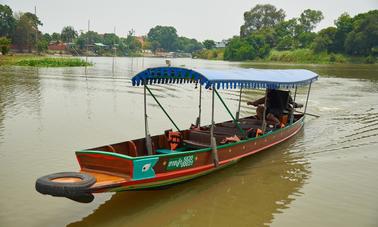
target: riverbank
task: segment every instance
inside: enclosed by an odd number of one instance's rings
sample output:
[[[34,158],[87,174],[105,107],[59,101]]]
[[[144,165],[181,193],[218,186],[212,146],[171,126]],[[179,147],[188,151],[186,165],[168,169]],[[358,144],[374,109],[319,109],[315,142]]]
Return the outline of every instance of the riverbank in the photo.
[[[67,57],[43,56],[33,55],[9,55],[5,56],[0,56],[0,66],[19,66],[42,67],[71,67],[90,66],[93,64],[89,62],[86,62],[82,59],[79,58]]]
[[[295,49],[297,50],[285,51],[272,50],[267,57],[263,59],[248,60],[245,62],[253,62],[276,63],[285,63],[308,64],[333,64],[337,63],[342,64],[373,64],[377,62],[377,59],[372,56],[364,57],[349,56],[341,54],[335,54],[333,53],[329,54],[326,52],[316,53],[310,49]],[[209,50],[203,50],[192,55],[196,58],[210,60],[223,60],[224,53],[224,49],[213,49]]]

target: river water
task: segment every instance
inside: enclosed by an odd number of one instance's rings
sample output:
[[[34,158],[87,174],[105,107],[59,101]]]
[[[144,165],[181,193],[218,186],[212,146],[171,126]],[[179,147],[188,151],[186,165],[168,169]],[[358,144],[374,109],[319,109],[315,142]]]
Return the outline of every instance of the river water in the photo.
[[[74,151],[141,137],[144,135],[143,114],[143,89],[131,86],[130,77],[144,68],[164,65],[164,59],[152,58],[116,58],[112,68],[112,58],[90,58],[95,65],[88,68],[48,68],[0,67],[0,226],[192,226],[378,226],[378,66],[358,65],[283,65],[235,63],[188,59],[172,59],[173,66],[200,67],[220,69],[239,67],[274,68],[307,68],[320,74],[319,80],[313,84],[309,104],[308,112],[321,115],[321,118],[307,117],[304,129],[297,135],[286,142],[251,157],[246,158],[231,167],[186,183],[160,190],[98,194],[91,204],[82,204],[67,199],[41,195],[34,190],[34,183],[38,177],[54,172],[79,170]],[[194,122],[198,111],[198,91],[193,84],[150,87],[181,128],[187,128]],[[150,130],[152,134],[161,134],[165,129],[174,127],[150,97],[148,104]],[[255,111],[245,105],[245,101],[259,98],[263,92],[249,91],[243,94],[242,117],[251,114]],[[238,92],[234,91],[222,91],[221,94],[231,109],[236,112]],[[203,102],[203,123],[210,122],[210,94],[205,92]],[[216,101],[216,121],[229,120],[228,116],[220,102]],[[299,89],[298,101],[304,101],[307,89]]]

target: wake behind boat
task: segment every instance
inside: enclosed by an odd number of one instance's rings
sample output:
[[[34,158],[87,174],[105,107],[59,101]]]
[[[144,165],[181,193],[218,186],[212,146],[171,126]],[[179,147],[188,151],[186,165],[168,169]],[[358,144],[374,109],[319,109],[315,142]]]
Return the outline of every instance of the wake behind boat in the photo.
[[[206,69],[193,70],[184,68],[170,67],[158,67],[144,70],[133,77],[132,82],[134,86],[144,86],[144,117],[145,137],[138,139],[77,151],[76,156],[81,168],[79,172],[67,172],[52,174],[39,178],[36,182],[36,190],[43,194],[66,197],[88,203],[94,199],[92,193],[109,192],[154,188],[186,181],[212,172],[235,163],[242,158],[263,150],[280,143],[295,135],[303,126],[311,85],[318,78],[317,74],[307,70],[276,70],[254,69],[239,69],[219,71]],[[182,130],[176,124],[148,87],[154,84],[180,84],[182,83],[193,83],[199,86],[199,114],[195,124],[188,129]],[[172,123],[176,130],[167,130],[160,135],[151,136],[148,129],[147,106],[146,101],[148,93],[154,99]],[[264,103],[264,112],[260,115],[239,118],[242,89],[266,89]],[[211,89],[212,95],[212,123],[208,125],[201,125],[201,103],[202,89]],[[298,87],[309,85],[308,92],[303,114],[295,114],[295,106],[288,108],[291,97],[289,89],[294,89],[294,104]],[[219,89],[240,89],[238,113],[233,115],[218,92]],[[214,123],[214,103],[215,95],[219,98],[230,116],[232,120],[218,123]],[[276,122],[270,121],[268,110],[274,108],[281,110],[276,115],[279,120],[279,128]]]

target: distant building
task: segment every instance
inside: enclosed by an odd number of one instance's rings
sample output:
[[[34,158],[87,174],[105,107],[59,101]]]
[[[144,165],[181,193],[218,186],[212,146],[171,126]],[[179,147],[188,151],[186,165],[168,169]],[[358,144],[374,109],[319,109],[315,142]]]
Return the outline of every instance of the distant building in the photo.
[[[67,45],[65,43],[61,42],[50,42],[48,46],[48,50],[53,51],[65,51],[67,47]]]

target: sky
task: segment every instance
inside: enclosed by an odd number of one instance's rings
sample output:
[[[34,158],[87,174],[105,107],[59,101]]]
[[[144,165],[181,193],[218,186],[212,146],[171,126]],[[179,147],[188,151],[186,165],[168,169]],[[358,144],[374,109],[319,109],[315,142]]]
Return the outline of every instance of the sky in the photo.
[[[306,9],[322,10],[325,19],[318,25],[317,30],[334,25],[334,20],[345,11],[352,16],[371,10],[378,9],[378,0],[276,0],[264,1],[242,0],[223,1],[219,0],[132,0],[54,0],[0,0],[0,4],[8,4],[14,12],[34,12],[34,7],[36,6],[38,16],[44,25],[39,28],[44,33],[60,32],[64,26],[71,25],[78,31],[86,30],[90,19],[90,30],[96,31],[100,33],[112,33],[115,26],[117,35],[126,36],[129,30],[134,29],[137,35],[146,35],[151,28],[157,25],[174,26],[179,36],[184,36],[202,41],[208,39],[219,41],[239,34],[240,26],[244,23],[243,13],[251,9],[257,4],[271,4],[286,11],[286,19],[297,17]]]

